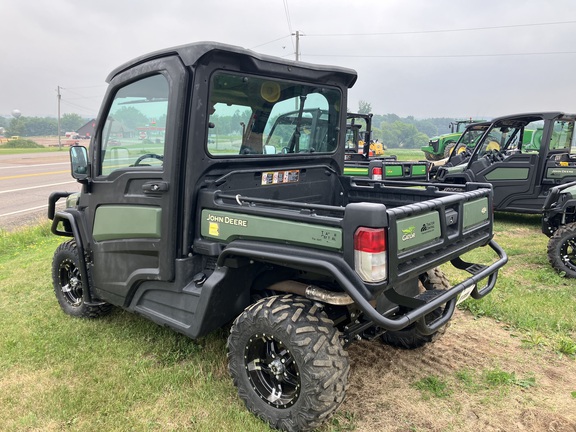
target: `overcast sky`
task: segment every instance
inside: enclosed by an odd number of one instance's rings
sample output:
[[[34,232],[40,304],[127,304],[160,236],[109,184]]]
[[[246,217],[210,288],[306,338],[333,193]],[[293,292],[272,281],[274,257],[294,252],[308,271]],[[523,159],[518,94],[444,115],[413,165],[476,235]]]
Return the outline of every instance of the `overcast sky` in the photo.
[[[576,112],[576,0],[274,0],[98,0],[94,1],[62,0],[0,0],[0,115],[8,117],[15,108],[25,116],[57,116],[57,86],[62,87],[62,113],[76,113],[84,117],[95,116],[106,88],[105,78],[112,69],[130,59],[162,48],[205,40],[234,44],[262,53],[295,59],[295,39],[290,33],[301,32],[300,45],[301,61],[313,63],[339,65],[355,69],[360,77],[350,93],[349,109],[356,112],[359,100],[369,101],[375,114],[395,113],[401,116],[483,118],[523,112],[553,110]]]

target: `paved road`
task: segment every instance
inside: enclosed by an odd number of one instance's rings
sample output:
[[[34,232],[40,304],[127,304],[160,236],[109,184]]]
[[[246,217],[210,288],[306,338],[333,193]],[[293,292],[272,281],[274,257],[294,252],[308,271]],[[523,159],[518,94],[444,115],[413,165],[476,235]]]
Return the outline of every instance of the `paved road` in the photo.
[[[70,176],[70,167],[68,151],[56,152],[13,155],[0,155],[0,230],[10,230],[46,219],[48,198],[52,191],[69,191],[74,192],[80,190],[80,185]]]

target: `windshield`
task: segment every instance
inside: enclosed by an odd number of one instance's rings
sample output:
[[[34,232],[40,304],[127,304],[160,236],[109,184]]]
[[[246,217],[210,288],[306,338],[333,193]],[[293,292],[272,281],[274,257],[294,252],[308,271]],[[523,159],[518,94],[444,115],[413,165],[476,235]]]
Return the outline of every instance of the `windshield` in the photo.
[[[492,127],[484,138],[480,149],[478,155],[480,157],[492,151],[520,151],[524,153],[528,152],[539,151],[541,144],[544,127],[544,120],[537,120],[528,123],[524,122],[504,122],[504,124],[497,124]]]
[[[244,75],[218,72],[212,76],[210,87],[209,117],[207,139],[207,150],[211,156],[236,156],[279,155],[305,153],[330,153],[336,150],[338,139],[338,129],[340,118],[341,93],[338,89],[289,81],[273,80]]]

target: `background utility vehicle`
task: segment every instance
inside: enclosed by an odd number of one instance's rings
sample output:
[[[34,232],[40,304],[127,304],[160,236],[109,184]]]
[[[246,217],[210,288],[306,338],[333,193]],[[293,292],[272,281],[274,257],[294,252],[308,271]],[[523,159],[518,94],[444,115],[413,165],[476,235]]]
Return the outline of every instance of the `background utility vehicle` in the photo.
[[[429,178],[429,163],[425,161],[412,162],[402,161],[397,161],[396,155],[385,156],[371,155],[370,151],[373,144],[368,147],[367,143],[372,142],[372,131],[371,127],[372,121],[372,114],[347,113],[347,119],[344,175],[368,177],[379,180],[418,180],[427,181]]]
[[[460,120],[450,123],[450,133],[430,138],[428,146],[421,147],[421,149],[424,153],[427,160],[434,161],[443,159],[449,157],[456,145],[466,126],[470,124],[485,121],[483,120],[477,120],[469,119],[467,120]]]
[[[576,181],[576,163],[574,125],[576,115],[557,112],[511,115],[494,119],[488,128],[484,122],[476,127],[485,131],[472,152],[453,155],[445,166],[438,169],[436,180],[449,183],[461,184],[472,181],[492,183],[494,191],[494,211],[542,214],[542,231],[551,238],[548,245],[548,258],[554,268],[570,277],[576,277],[576,204],[573,196],[575,189],[572,182]]]
[[[53,262],[54,292],[64,312],[78,317],[98,317],[117,305],[196,339],[232,322],[227,344],[230,373],[247,408],[275,427],[286,430],[314,429],[329,417],[344,399],[350,365],[345,346],[359,337],[377,338],[387,343],[415,348],[442,335],[459,299],[483,297],[491,291],[507,256],[492,239],[491,190],[484,185],[468,184],[458,192],[444,192],[435,187],[384,187],[382,182],[343,176],[347,91],[356,80],[356,73],[348,69],[292,62],[217,43],[198,43],[169,49],[137,58],[112,72],[89,152],[83,147],[71,148],[72,174],[84,185],[80,194],[52,193],[49,210],[54,234],[72,237],[57,248]],[[463,262],[460,255],[486,245],[499,255],[487,266]],[[448,262],[469,272],[455,286],[448,286],[435,267]],[[55,202],[66,196],[68,208],[55,214]],[[306,112],[322,111],[321,121],[310,121]],[[148,139],[140,140],[136,131],[146,128]]]

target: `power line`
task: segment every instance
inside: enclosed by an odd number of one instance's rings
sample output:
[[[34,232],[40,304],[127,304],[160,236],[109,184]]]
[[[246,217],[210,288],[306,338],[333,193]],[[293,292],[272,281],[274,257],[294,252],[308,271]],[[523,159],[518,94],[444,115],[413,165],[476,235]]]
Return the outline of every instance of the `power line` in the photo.
[[[496,57],[519,56],[555,55],[563,55],[576,54],[576,51],[564,51],[562,52],[547,52],[525,53],[513,53],[491,54],[466,54],[444,55],[357,55],[335,54],[306,54],[307,57],[334,57],[357,58],[454,58],[477,57]]]
[[[71,102],[69,100],[61,99],[61,102],[74,107],[77,109],[79,109],[85,111],[85,112],[93,114],[95,111],[94,109],[85,107]]]
[[[250,48],[248,49],[253,49],[270,44],[287,38],[291,38],[292,35],[287,35],[282,37],[257,45]]]
[[[478,27],[469,28],[447,29],[413,31],[384,32],[364,33],[343,33],[321,34],[307,34],[308,36],[317,37],[339,37],[362,36],[372,36],[395,35],[425,34],[436,33],[464,32],[467,31],[478,31],[499,29],[516,28],[542,26],[576,24],[576,20],[572,21],[566,21],[542,23],[520,24],[496,26]]]
[[[292,27],[291,22],[288,4],[288,0],[283,0],[283,3],[289,31],[290,35],[293,35]],[[294,42],[291,37],[291,42],[294,50]]]

